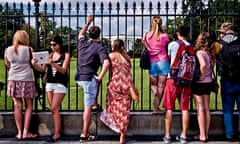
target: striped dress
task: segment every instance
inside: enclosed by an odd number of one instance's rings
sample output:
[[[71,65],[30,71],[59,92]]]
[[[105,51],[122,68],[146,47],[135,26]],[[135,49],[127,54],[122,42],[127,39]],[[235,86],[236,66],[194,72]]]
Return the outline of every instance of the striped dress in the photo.
[[[133,83],[133,81],[131,73],[131,65],[127,62],[119,62],[116,58],[112,58],[114,59],[111,59],[111,67],[112,77],[109,83],[108,84],[107,96],[106,101],[106,107],[102,113],[101,114],[100,118],[103,123],[116,132],[120,133],[126,133],[129,122],[130,115],[131,103],[132,99],[131,98],[129,89],[130,87]]]

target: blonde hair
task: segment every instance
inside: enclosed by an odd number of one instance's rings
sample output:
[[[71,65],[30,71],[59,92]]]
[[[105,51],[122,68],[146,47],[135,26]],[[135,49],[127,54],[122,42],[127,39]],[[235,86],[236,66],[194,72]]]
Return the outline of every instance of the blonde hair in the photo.
[[[18,53],[17,49],[18,45],[24,45],[29,46],[29,36],[27,32],[23,30],[17,30],[14,35],[13,38],[13,43],[14,51],[17,55]]]
[[[159,36],[162,31],[163,33],[162,24],[162,20],[160,16],[153,16],[150,27],[150,31],[152,31],[157,32],[157,36]]]

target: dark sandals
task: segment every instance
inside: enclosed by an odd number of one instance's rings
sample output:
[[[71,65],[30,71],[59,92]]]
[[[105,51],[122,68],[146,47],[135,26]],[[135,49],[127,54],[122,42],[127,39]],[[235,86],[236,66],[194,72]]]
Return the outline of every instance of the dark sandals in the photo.
[[[52,135],[48,137],[46,141],[46,142],[51,143],[53,143],[60,140],[61,137],[55,139],[54,140],[53,135]]]

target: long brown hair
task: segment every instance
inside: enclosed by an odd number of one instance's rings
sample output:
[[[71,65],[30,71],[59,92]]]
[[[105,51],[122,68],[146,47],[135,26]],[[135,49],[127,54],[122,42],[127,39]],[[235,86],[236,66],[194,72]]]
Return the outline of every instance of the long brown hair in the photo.
[[[119,52],[130,64],[130,58],[127,53],[126,50],[126,48],[125,48],[123,40],[119,39],[115,39],[113,42],[112,51],[115,52]]]
[[[17,49],[18,45],[22,45],[29,46],[29,36],[27,32],[23,30],[17,30],[14,35],[13,38],[13,43],[14,51],[17,55],[18,53]]]
[[[212,52],[211,45],[211,38],[209,33],[207,32],[204,32],[200,33],[196,41],[195,48],[196,51],[200,50],[204,50],[208,52],[209,53],[211,58],[213,61],[215,60],[213,50]]]

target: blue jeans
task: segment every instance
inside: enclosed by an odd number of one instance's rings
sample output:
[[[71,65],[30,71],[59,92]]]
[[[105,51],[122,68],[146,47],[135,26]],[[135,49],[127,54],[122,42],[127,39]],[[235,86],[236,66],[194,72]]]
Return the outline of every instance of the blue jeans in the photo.
[[[237,126],[234,126],[233,121],[233,115],[235,102],[236,100],[238,111],[239,116],[240,114],[240,82],[235,83],[231,82],[225,78],[223,76],[221,79],[221,91],[223,110],[224,118],[224,122],[225,132],[226,138],[234,138],[232,137],[236,134]]]

